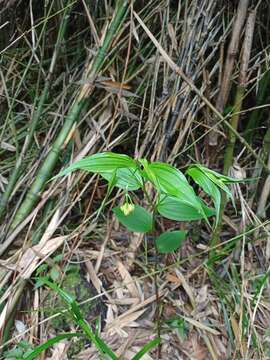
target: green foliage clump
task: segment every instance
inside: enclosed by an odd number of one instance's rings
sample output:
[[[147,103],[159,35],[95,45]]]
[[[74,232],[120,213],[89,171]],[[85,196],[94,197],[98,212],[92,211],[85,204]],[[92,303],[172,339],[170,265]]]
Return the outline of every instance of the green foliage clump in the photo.
[[[63,176],[79,169],[98,174],[108,181],[108,193],[103,203],[102,208],[114,187],[123,189],[125,193],[125,200],[123,204],[114,208],[113,211],[120,223],[126,227],[130,231],[146,233],[154,230],[155,226],[155,216],[162,216],[170,220],[183,221],[192,221],[204,219],[210,225],[208,218],[215,216],[217,220],[219,217],[221,202],[221,192],[223,192],[233,201],[232,195],[227,185],[234,182],[239,181],[220,174],[198,164],[194,164],[188,167],[186,173],[205,193],[211,197],[214,205],[214,209],[209,207],[195,192],[193,188],[189,183],[186,177],[180,170],[169,164],[160,162],[149,162],[145,159],[141,159],[135,160],[124,154],[118,154],[110,152],[103,152],[85,158],[76,162],[61,172],[56,176]],[[182,243],[187,233],[179,230],[171,232],[169,231],[162,234],[156,238],[156,247],[160,253],[168,253],[176,250]],[[131,192],[141,190],[144,194],[147,201],[150,211],[132,202]],[[156,192],[151,198],[146,189],[146,182],[151,183]],[[217,221],[212,225],[215,227]]]

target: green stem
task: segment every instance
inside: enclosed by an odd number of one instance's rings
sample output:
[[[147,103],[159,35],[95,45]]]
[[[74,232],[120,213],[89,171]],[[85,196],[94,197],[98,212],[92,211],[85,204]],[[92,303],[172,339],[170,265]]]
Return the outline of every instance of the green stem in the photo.
[[[228,141],[225,152],[224,159],[224,164],[223,171],[224,175],[228,175],[230,167],[233,165],[234,151],[236,140],[237,138],[243,143],[245,143],[245,145],[252,154],[254,151],[248,143],[239,135],[237,130],[244,97],[245,97],[245,90],[247,82],[247,73],[251,50],[254,29],[256,16],[256,14],[254,11],[249,14],[246,25],[245,38],[243,45],[241,62],[241,66],[239,76],[239,82],[237,88],[234,104],[233,113],[230,122],[225,122],[228,128]],[[217,225],[213,233],[211,241],[211,248],[215,248],[215,247],[220,241],[220,234],[222,225],[222,221],[227,198],[226,199],[226,194],[222,192],[220,209],[219,218],[217,222]],[[269,172],[268,166],[264,164],[264,162],[256,153],[256,157],[263,166]],[[210,251],[210,257],[213,256],[213,251]]]
[[[38,200],[41,192],[42,192],[48,180],[51,176],[53,170],[58,160],[60,154],[63,149],[63,146],[73,126],[79,118],[80,114],[88,101],[89,90],[85,92],[85,85],[83,85],[78,97],[71,109],[67,115],[65,122],[42,166],[38,171],[35,179],[24,200],[19,208],[11,225],[11,230],[15,229],[27,216],[31,211]],[[126,15],[129,3],[125,0],[120,2],[117,10],[105,37],[103,44],[100,48],[90,70],[87,74],[91,81],[99,72],[106,59],[106,54],[121,23]]]
[[[229,170],[233,163],[233,158],[234,150],[236,139],[235,132],[237,132],[238,124],[244,96],[245,88],[239,84],[237,91],[235,101],[234,111],[231,120],[230,125],[234,132],[229,130],[228,137],[228,141],[227,146],[225,151],[224,160],[223,174],[228,175]],[[215,247],[219,243],[220,239],[220,235],[222,224],[222,220],[227,200],[226,194],[222,191],[221,198],[221,202],[220,209],[219,218],[217,222],[217,225],[213,233],[211,241],[211,247]],[[213,254],[210,253],[211,257]]]
[[[71,6],[66,6],[61,22],[56,43],[49,70],[41,96],[40,96],[37,108],[34,112],[31,124],[21,152],[16,162],[12,172],[10,176],[8,184],[1,198],[0,203],[0,220],[3,215],[4,211],[9,200],[12,192],[17,182],[19,176],[21,172],[21,166],[26,153],[30,147],[32,143],[35,131],[39,120],[43,110],[44,105],[47,99],[49,94],[49,90],[52,76],[56,63],[59,52],[60,46],[64,38],[67,27],[70,12],[72,8]]]
[[[260,81],[259,84],[258,94],[256,100],[256,107],[260,108],[255,108],[250,117],[247,126],[245,130],[246,135],[245,136],[247,142],[251,144],[253,139],[254,131],[257,128],[263,114],[264,110],[259,107],[267,103],[267,99],[269,99],[269,95],[270,75],[270,69],[267,69]]]
[[[228,134],[228,143],[225,152],[224,161],[223,174],[228,175],[229,170],[232,165],[233,161],[233,156],[236,139],[235,132],[234,134],[231,130]],[[244,96],[245,88],[239,85],[237,89],[237,93],[236,94],[234,112],[232,116],[230,124],[233,129],[237,132],[240,110],[241,112],[242,103]],[[215,247],[219,243],[220,237],[220,233],[222,225],[222,220],[227,200],[226,194],[223,191],[221,195],[221,200],[219,218],[217,222],[217,225],[213,233],[211,243],[211,247]]]

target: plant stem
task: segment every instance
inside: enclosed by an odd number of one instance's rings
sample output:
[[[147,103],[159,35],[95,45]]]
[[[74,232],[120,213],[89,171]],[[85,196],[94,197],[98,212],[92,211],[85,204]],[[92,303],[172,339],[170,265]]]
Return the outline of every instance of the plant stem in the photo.
[[[38,105],[36,110],[34,111],[31,123],[22,150],[19,155],[9,179],[9,181],[4,193],[3,194],[0,201],[0,220],[3,215],[4,211],[9,200],[12,192],[15,186],[21,171],[21,166],[26,153],[32,144],[34,133],[43,110],[44,105],[48,97],[52,75],[56,64],[59,53],[60,47],[65,35],[70,12],[73,7],[67,4],[61,22],[56,43],[49,70],[42,93],[39,99]]]
[[[241,65],[239,77],[239,84],[237,88],[234,105],[233,113],[231,118],[230,125],[228,133],[228,141],[227,146],[225,151],[223,173],[224,175],[228,175],[230,167],[233,165],[235,142],[236,144],[236,135],[243,101],[244,97],[247,80],[247,74],[252,44],[256,15],[255,11],[251,11],[249,15],[247,21],[246,28],[245,37],[243,45],[243,49]],[[219,218],[215,229],[212,236],[211,243],[211,247],[215,247],[219,243],[220,239],[220,233],[222,225],[222,220],[227,199],[226,194],[222,191],[220,210]],[[210,256],[214,255],[210,251]]]
[[[252,113],[250,117],[246,128],[245,129],[245,133],[246,133],[245,137],[248,142],[251,143],[253,138],[254,132],[261,120],[261,118],[263,114],[263,109],[260,108],[260,106],[266,104],[269,97],[270,74],[270,69],[267,69],[263,75],[259,82],[259,86],[258,93],[256,100],[256,107],[254,111]]]
[[[94,80],[100,70],[106,59],[106,54],[118,30],[120,25],[127,13],[128,6],[129,4],[127,0],[120,1],[114,17],[108,30],[103,43],[98,52],[94,61],[87,71],[87,76],[91,83],[82,86],[77,98],[67,115],[65,122],[53,145],[52,145],[51,149],[39,170],[34,181],[31,186],[24,200],[18,210],[11,225],[11,230],[15,229],[26,217],[32,210],[52,173],[52,172],[65,145],[65,142],[72,128],[78,119],[83,109],[88,104],[88,97],[92,92],[94,88]]]
[[[161,321],[160,312],[161,306],[159,294],[159,290],[157,278],[159,272],[158,271],[159,264],[158,257],[158,251],[155,243],[155,264],[154,283],[155,287],[156,303],[156,311],[155,316],[157,331],[157,338],[160,338],[161,334]],[[159,360],[161,357],[161,344],[158,344],[157,353],[157,360]]]
[[[216,107],[219,112],[223,113],[225,105],[226,105],[231,87],[232,77],[235,62],[240,42],[242,29],[244,25],[249,4],[249,0],[240,0],[238,3],[238,7],[236,16],[232,31],[231,41],[230,42],[227,56],[223,71],[222,85],[217,98]],[[213,130],[208,134],[208,141],[210,145],[214,147],[218,145],[218,133]]]

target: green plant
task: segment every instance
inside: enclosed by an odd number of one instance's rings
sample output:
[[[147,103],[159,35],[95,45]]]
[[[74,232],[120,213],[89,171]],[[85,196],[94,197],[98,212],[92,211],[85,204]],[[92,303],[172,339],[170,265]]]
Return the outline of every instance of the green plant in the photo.
[[[57,293],[61,298],[64,302],[67,308],[73,319],[82,332],[60,334],[50,339],[44,343],[38,346],[32,350],[28,348],[24,352],[20,349],[19,358],[26,360],[31,360],[35,359],[45,350],[49,349],[53,345],[64,339],[76,337],[80,337],[84,336],[93,344],[94,344],[101,354],[105,355],[109,358],[113,360],[120,360],[116,355],[111,349],[101,338],[99,334],[100,326],[96,326],[96,328],[94,331],[91,327],[83,317],[81,310],[79,305],[74,298],[67,293],[54,283],[50,281],[46,278],[38,278],[38,286],[46,285]],[[145,345],[143,347],[133,358],[132,360],[138,360],[142,358],[147,352],[160,343],[160,339],[156,338]],[[18,350],[16,348],[16,352],[10,351],[11,355],[17,354]],[[15,359],[17,357],[12,357]]]
[[[159,216],[178,221],[191,221],[203,219],[210,225],[209,218],[220,213],[221,190],[231,199],[233,198],[227,184],[237,181],[226,176],[221,175],[198,164],[192,165],[187,169],[186,174],[191,178],[212,198],[215,209],[210,208],[195,192],[184,174],[172,165],[160,162],[149,162],[145,159],[133,159],[126,155],[109,152],[103,152],[90,156],[78,161],[59,173],[56,177],[64,176],[78,169],[98,174],[108,182],[108,191],[97,214],[102,211],[110,194],[115,187],[123,190],[124,202],[114,208],[113,212],[121,224],[131,231],[145,233],[154,231]],[[118,359],[114,353],[99,336],[98,331],[94,331],[83,317],[78,304],[73,297],[68,294],[54,283],[48,280],[48,276],[39,278],[38,285],[45,284],[58,293],[67,306],[75,322],[84,333],[68,333],[59,335],[36,348],[23,358],[28,360],[36,358],[40,353],[65,337],[81,336],[84,334],[96,347],[102,354],[106,354],[110,359]],[[178,249],[186,238],[186,231],[180,230],[163,232],[155,240],[155,248],[161,253],[169,253]],[[148,210],[134,203],[133,191],[142,191],[148,203]],[[147,343],[133,359],[138,360],[149,350],[160,343],[159,335],[155,340]],[[155,191],[150,191],[146,183],[151,183]],[[50,277],[55,278],[51,270]],[[48,268],[41,268],[41,273]]]
[[[225,193],[227,197],[233,200],[232,195],[227,185],[234,182],[239,181],[223,175],[197,164],[190,165],[185,173],[196,183],[212,198],[215,210],[210,207],[197,195],[184,174],[174,166],[161,162],[149,162],[145,159],[133,159],[126,155],[109,152],[103,152],[90,156],[78,161],[59,173],[56,177],[63,176],[79,169],[98,174],[108,182],[108,193],[101,206],[99,213],[103,208],[114,187],[122,189],[124,193],[124,202],[112,210],[121,224],[131,231],[145,233],[154,231],[158,217],[161,216],[171,220],[182,221],[191,221],[204,219],[210,226],[208,218],[214,216],[218,219],[221,203],[221,192]],[[181,230],[165,232],[155,239],[156,248],[161,253],[167,253],[172,252],[179,248],[186,236],[186,232]],[[148,203],[148,210],[135,203],[131,193],[138,190],[142,191]],[[150,194],[147,188],[146,183],[151,183],[156,192]]]
[[[5,359],[12,360],[20,360],[22,359],[33,351],[31,346],[27,341],[23,340],[19,342],[13,347],[13,348],[5,352],[4,351],[4,355]]]
[[[109,27],[108,28],[102,44],[100,47],[94,60],[87,68],[85,75],[91,82],[88,84],[83,84],[74,103],[67,114],[66,119],[47,156],[42,165],[38,171],[29,191],[15,215],[14,220],[11,225],[11,229],[15,229],[25,218],[30,213],[37,201],[40,193],[43,189],[53,170],[59,158],[63,146],[79,116],[88,103],[90,94],[93,92],[95,85],[94,83],[97,76],[101,71],[106,59],[106,55],[128,12],[129,4],[128,0],[118,0],[115,12]],[[1,249],[2,253],[11,244],[7,243]],[[0,209],[6,205],[8,199],[5,199],[3,204],[0,204]],[[7,198],[9,193],[8,191]]]

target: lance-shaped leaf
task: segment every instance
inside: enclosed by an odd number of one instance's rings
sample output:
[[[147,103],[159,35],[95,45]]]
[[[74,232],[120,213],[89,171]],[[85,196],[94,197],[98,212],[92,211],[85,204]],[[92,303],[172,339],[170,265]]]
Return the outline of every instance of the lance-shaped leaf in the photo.
[[[179,198],[170,196],[163,196],[159,202],[157,206],[157,210],[159,214],[166,218],[173,220],[182,221],[193,221],[202,219],[215,215],[215,211],[205,205],[201,202],[201,206],[203,210],[204,214],[200,212],[192,206],[184,202]]]
[[[118,169],[125,168],[130,168],[135,170],[137,166],[136,162],[128,156],[123,154],[118,154],[110,152],[105,152],[101,153],[98,153],[82,159],[77,161],[64,170],[59,173],[56,177],[63,176],[68,174],[78,169],[83,170],[90,172],[97,173],[113,172]]]
[[[194,164],[196,165],[192,165],[188,170],[187,173],[190,173],[191,168],[196,168],[203,174],[213,183],[219,188],[223,190],[228,196],[232,201],[234,205],[234,200],[231,192],[229,188],[227,187],[226,183],[233,182],[234,182],[233,179],[223,175],[219,174],[218,173],[214,171],[204,167],[198,164]],[[236,181],[237,182],[239,182],[239,180]]]
[[[154,339],[145,344],[141,350],[139,350],[139,352],[130,360],[139,360],[143,358],[145,354],[155,347],[161,343],[161,338],[157,338],[155,339]]]
[[[196,195],[192,187],[188,183],[184,175],[177,169],[171,165],[159,162],[149,163],[144,159],[141,159],[140,162],[143,166],[142,174],[147,180],[151,181],[158,191],[162,194],[166,194],[175,197],[179,198],[182,202],[197,210],[202,216],[202,217],[206,218],[204,213],[200,199]]]
[[[38,346],[34,349],[30,351],[29,351],[20,358],[23,360],[32,360],[37,359],[42,352],[48,349],[54,345],[58,343],[63,340],[70,339],[74,337],[84,336],[80,333],[65,333],[56,336],[48,340],[44,343]]]
[[[92,329],[88,323],[84,318],[79,305],[74,298],[54,283],[50,282],[47,278],[40,278],[41,282],[42,282],[58,293],[64,301],[68,307],[69,311],[77,325],[83,330],[84,334],[88,337],[91,342],[95,344],[96,348],[100,351],[102,355],[106,353],[110,359],[114,360],[120,360],[114,353],[111,349],[98,335],[99,334],[94,333]]]
[[[227,176],[226,176],[215,171],[207,168],[199,164],[194,164],[191,166],[194,166],[198,168],[203,172],[207,174],[211,174],[217,178],[218,179],[219,179],[224,183],[230,184],[231,183],[237,183],[245,181],[245,179],[237,179]]]
[[[191,176],[192,178],[205,192],[206,193],[211,196],[214,202],[216,211],[216,222],[218,221],[219,217],[221,202],[221,194],[219,189],[214,182],[210,180],[210,178],[203,173],[199,168],[192,166],[192,167],[188,169],[187,174]]]
[[[140,173],[138,168],[131,167],[133,168],[127,167],[129,168],[121,168],[116,170],[115,174],[116,178],[114,186],[128,191],[132,191],[137,190],[142,187],[143,182],[142,177]],[[102,177],[109,181],[113,178],[114,174],[114,172],[110,171],[111,172],[102,172],[100,173]]]

